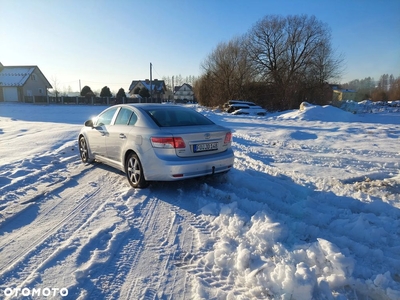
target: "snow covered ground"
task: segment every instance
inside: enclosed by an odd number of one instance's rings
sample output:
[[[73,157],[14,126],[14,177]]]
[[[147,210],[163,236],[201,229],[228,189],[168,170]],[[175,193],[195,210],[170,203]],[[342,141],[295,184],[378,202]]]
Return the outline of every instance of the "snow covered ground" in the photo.
[[[132,190],[123,174],[102,164],[83,165],[80,161],[77,146],[77,134],[84,121],[105,108],[98,106],[48,106],[0,103],[0,298],[45,298],[49,295],[59,299],[400,299],[400,112],[392,109],[365,110],[352,103],[351,113],[334,107],[306,106],[302,109],[272,114],[262,117],[235,116],[192,106],[216,122],[232,128],[234,135],[235,167],[227,175],[170,183],[155,183],[145,190]]]

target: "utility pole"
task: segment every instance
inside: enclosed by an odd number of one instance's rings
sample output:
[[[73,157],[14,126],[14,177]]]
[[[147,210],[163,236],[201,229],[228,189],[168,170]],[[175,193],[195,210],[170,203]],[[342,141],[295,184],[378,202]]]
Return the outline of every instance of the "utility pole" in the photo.
[[[153,101],[153,97],[152,99],[153,94],[152,81],[152,64],[150,61],[150,94],[151,104]]]
[[[79,93],[81,93],[81,80],[79,78]]]
[[[174,85],[174,76],[172,76],[172,100],[175,104],[175,100],[174,96],[175,92]]]

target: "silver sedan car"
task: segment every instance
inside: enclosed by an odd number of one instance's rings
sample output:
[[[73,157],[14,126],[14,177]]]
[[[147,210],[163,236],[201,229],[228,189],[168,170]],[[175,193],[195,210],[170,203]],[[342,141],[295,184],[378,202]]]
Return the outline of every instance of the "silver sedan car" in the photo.
[[[233,168],[234,156],[231,148],[232,134],[230,130],[216,124],[201,114],[190,108],[176,105],[150,104],[128,104],[109,107],[92,120],[86,121],[78,136],[80,156],[83,163],[89,163],[96,160],[125,172],[130,185],[135,188],[142,188],[147,187],[150,181],[170,181],[226,172]]]

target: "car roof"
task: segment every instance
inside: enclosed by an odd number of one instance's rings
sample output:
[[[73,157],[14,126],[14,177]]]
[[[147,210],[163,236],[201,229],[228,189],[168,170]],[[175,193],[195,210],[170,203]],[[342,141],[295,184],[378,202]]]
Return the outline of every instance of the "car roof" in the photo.
[[[189,109],[178,105],[170,104],[151,103],[131,103],[129,104],[121,104],[117,106],[125,107],[124,106],[140,108],[145,109],[155,109],[153,108],[168,109],[174,108],[177,109]]]
[[[242,100],[229,100],[228,103],[233,105],[236,104],[244,104],[251,105],[255,105],[255,103],[250,101]]]
[[[234,103],[236,104],[231,104],[230,107],[241,107],[246,108],[244,107],[249,107],[249,105],[245,103]]]

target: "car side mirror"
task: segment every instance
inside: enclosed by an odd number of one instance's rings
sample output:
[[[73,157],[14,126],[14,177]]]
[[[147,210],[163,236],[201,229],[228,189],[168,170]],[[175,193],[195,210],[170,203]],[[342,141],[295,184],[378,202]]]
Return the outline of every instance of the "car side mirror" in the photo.
[[[88,120],[83,124],[87,127],[92,127],[93,128],[94,127],[93,120]]]

